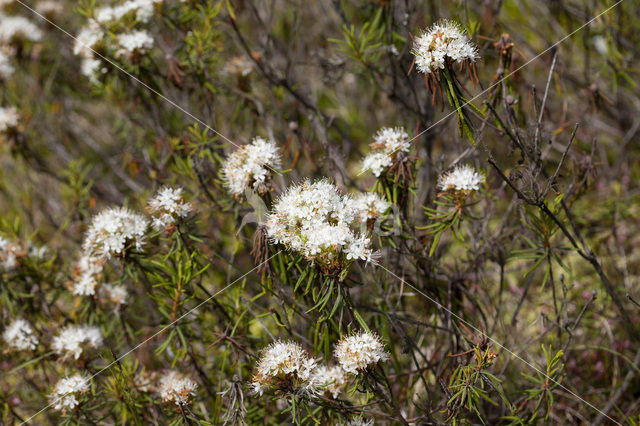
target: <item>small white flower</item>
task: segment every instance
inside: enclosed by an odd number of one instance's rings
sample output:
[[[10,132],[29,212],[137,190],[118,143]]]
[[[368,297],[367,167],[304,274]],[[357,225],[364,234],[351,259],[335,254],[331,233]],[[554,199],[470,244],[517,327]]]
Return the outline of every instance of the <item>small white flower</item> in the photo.
[[[55,410],[65,413],[76,408],[80,403],[78,399],[82,394],[88,393],[90,385],[89,378],[83,377],[80,373],[72,376],[66,377],[58,381],[49,397],[50,403]]]
[[[403,127],[389,128],[384,127],[378,130],[370,146],[372,150],[363,160],[362,171],[371,170],[376,177],[379,177],[383,171],[393,165],[399,153],[409,151],[411,146],[408,135]]]
[[[78,260],[74,269],[74,279],[73,294],[90,296],[95,294],[95,289],[99,286],[104,264],[104,259],[100,257],[95,257],[84,255]]]
[[[153,47],[154,41],[153,37],[146,31],[142,30],[137,30],[130,33],[122,34],[118,36],[117,41],[121,48],[115,52],[116,57],[124,56],[129,57],[135,53],[143,53],[149,50]]]
[[[144,244],[145,233],[148,226],[148,220],[143,216],[133,212],[126,208],[123,207],[119,208],[110,208],[101,212],[94,217],[90,226],[86,233],[83,245],[83,250],[85,254],[93,257],[103,257],[108,258],[113,255],[122,255],[126,248],[130,245],[135,246],[136,250],[141,250]]]
[[[18,40],[26,40],[36,42],[41,40],[42,36],[42,32],[33,22],[26,18],[21,16],[6,16],[0,15],[0,44],[9,44]]]
[[[15,70],[13,66],[10,61],[10,57],[4,52],[0,50],[0,78],[6,80],[10,78],[13,74]]]
[[[361,371],[381,361],[386,361],[390,356],[385,352],[383,343],[378,335],[364,331],[344,338],[336,345],[334,354],[343,370],[350,373],[357,374]]]
[[[45,16],[51,17],[59,14],[64,11],[64,7],[62,3],[56,0],[43,0],[36,3],[35,10],[39,13]]]
[[[350,420],[345,423],[344,422],[344,426],[371,426],[375,425],[373,419],[366,419],[361,417],[359,418],[355,418]]]
[[[92,59],[94,55],[92,50],[104,37],[104,31],[98,22],[94,20],[90,20],[81,30],[76,37],[74,42],[73,53],[87,59]]]
[[[52,342],[52,349],[64,358],[73,356],[74,359],[79,359],[85,347],[97,348],[103,344],[103,337],[99,328],[84,325],[78,326],[71,325],[63,328],[58,336],[55,336]]]
[[[16,319],[4,330],[3,335],[4,340],[11,349],[20,350],[34,350],[39,342],[34,330],[28,322],[23,319]]]
[[[301,346],[293,342],[283,342],[279,341],[272,344],[264,350],[258,362],[252,382],[252,387],[255,393],[262,395],[264,391],[275,385],[278,379],[289,380],[294,387],[301,387],[308,388],[314,371],[316,366],[316,361],[308,356]]]
[[[337,398],[342,390],[347,380],[347,376],[342,368],[338,366],[328,367],[320,364],[313,372],[310,381],[313,388],[317,391],[327,392],[331,394],[333,398]]]
[[[100,287],[100,295],[110,301],[117,306],[127,304],[128,294],[127,288],[123,285],[104,284],[104,285]]]
[[[0,133],[3,133],[13,129],[17,128],[19,123],[20,115],[15,107],[0,107]]]
[[[19,264],[19,259],[25,256],[28,253],[19,241],[10,240],[0,236],[0,272],[7,271],[11,271],[17,268]]]
[[[144,23],[148,22],[153,15],[155,8],[155,4],[162,2],[162,0],[129,0],[119,5],[113,6],[106,6],[96,10],[94,14],[97,21],[103,24],[107,24],[121,19],[130,13],[135,12],[135,16],[137,21]]]
[[[268,184],[271,177],[271,171],[281,168],[281,159],[278,147],[275,143],[256,136],[250,144],[244,145],[228,156],[222,167],[222,173],[226,187],[233,196],[241,196],[247,188],[257,192],[262,193],[268,191]]]
[[[438,184],[438,188],[443,191],[453,190],[456,191],[470,191],[479,190],[481,184],[485,182],[485,177],[481,174],[477,172],[469,165],[458,165],[452,170],[441,175]]]
[[[81,62],[81,73],[86,77],[87,77],[92,84],[98,84],[100,80],[99,79],[99,75],[105,72],[106,70],[102,63],[101,59],[85,58]]]
[[[369,221],[378,219],[388,210],[391,204],[377,194],[368,192],[366,193],[361,193],[351,198],[351,206],[357,213],[360,221],[365,224]]]
[[[185,218],[192,212],[193,206],[189,203],[184,201],[182,197],[182,188],[162,187],[155,196],[148,201],[147,209],[153,217],[152,224],[155,229],[160,230],[168,228],[174,224],[178,219]]]
[[[418,70],[423,73],[428,74],[444,68],[448,61],[460,63],[466,61],[473,62],[479,57],[475,46],[467,37],[463,29],[456,23],[452,21],[444,20],[435,24],[431,28],[415,39],[412,52],[415,56],[415,63]]]
[[[171,370],[161,377],[158,382],[157,391],[163,402],[172,402],[178,405],[188,404],[192,396],[196,395],[196,393],[198,386],[196,382],[186,377],[178,371]]]

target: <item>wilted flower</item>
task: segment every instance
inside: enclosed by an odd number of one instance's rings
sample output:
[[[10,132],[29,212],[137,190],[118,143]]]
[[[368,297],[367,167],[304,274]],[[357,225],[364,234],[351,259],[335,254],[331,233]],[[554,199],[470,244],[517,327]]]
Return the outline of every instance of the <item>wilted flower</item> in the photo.
[[[153,37],[146,31],[142,30],[132,31],[133,32],[119,35],[117,39],[118,44],[121,48],[116,51],[116,57],[123,56],[130,57],[135,53],[143,53],[149,50],[153,47],[154,41]]]
[[[445,68],[446,64],[454,62],[472,64],[478,57],[477,49],[474,44],[467,38],[463,29],[456,23],[452,21],[444,20],[435,24],[431,28],[415,39],[412,52],[415,56],[415,63],[419,71],[423,73],[428,74]]]
[[[5,133],[18,127],[20,116],[16,108],[14,107],[0,107],[0,133]]]
[[[64,358],[73,356],[74,359],[78,359],[84,350],[84,346],[93,348],[97,348],[102,345],[103,337],[99,328],[85,325],[77,326],[72,325],[63,328],[58,336],[55,336],[52,342],[52,349]]]
[[[182,373],[172,370],[161,377],[158,382],[157,391],[163,402],[172,402],[178,405],[189,404],[192,396],[196,395],[196,393],[198,386],[196,382],[186,377]]]
[[[122,255],[127,247],[131,245],[135,246],[136,250],[140,250],[144,244],[145,233],[148,226],[148,220],[143,216],[133,212],[127,208],[123,207],[119,208],[111,208],[104,210],[93,218],[90,226],[85,236],[83,247],[85,254],[98,257],[103,256],[107,258],[113,255],[118,256]]]
[[[29,323],[23,319],[16,319],[3,331],[3,338],[9,348],[17,350],[34,350],[38,343],[38,339],[33,329]]]
[[[291,250],[301,253],[310,260],[316,261],[330,269],[341,267],[341,254],[345,253],[348,260],[355,259],[370,260],[372,253],[369,238],[352,230],[350,226],[360,219],[360,210],[356,208],[348,196],[343,196],[333,184],[327,180],[313,182],[305,181],[301,184],[292,186],[275,202],[274,207],[267,220],[266,227],[269,238],[276,244],[281,243]]]
[[[409,137],[403,127],[390,128],[385,127],[378,130],[371,145],[372,152],[366,156],[363,161],[362,171],[371,170],[376,177],[380,176],[382,172],[392,166],[401,152],[408,152],[411,146],[409,141]]]
[[[334,354],[343,370],[355,374],[381,361],[386,361],[390,356],[385,352],[383,343],[378,335],[364,331],[344,338],[336,345]]]
[[[250,144],[244,145],[228,156],[222,168],[222,174],[227,188],[231,194],[237,197],[243,194],[246,189],[250,189],[259,193],[266,193],[269,189],[269,181],[271,177],[271,172],[281,167],[281,160],[279,150],[275,143],[256,136]]]
[[[151,393],[157,391],[158,372],[144,370],[137,373],[134,377],[134,384],[137,390],[141,392]]]
[[[309,389],[310,381],[316,366],[316,361],[307,354],[301,346],[293,342],[283,342],[279,341],[272,344],[263,351],[259,361],[253,378],[252,385],[253,391],[262,395],[264,391],[272,387],[284,390],[294,390],[301,387]]]
[[[6,16],[2,15],[0,18],[0,44],[8,44],[19,41],[40,41],[42,37],[42,32],[33,22],[26,18],[21,16]]]
[[[178,220],[187,217],[191,212],[193,208],[191,204],[183,200],[182,195],[182,188],[162,187],[155,196],[148,201],[147,211],[153,216],[152,224],[155,229],[160,230],[170,228]]]
[[[310,379],[313,387],[318,391],[327,392],[331,394],[333,398],[337,398],[341,391],[347,380],[347,377],[344,370],[338,366],[329,367],[322,365],[315,368]]]
[[[438,184],[438,188],[443,191],[472,191],[479,190],[481,184],[485,182],[485,177],[481,174],[477,172],[469,165],[458,165],[452,170],[441,175]]]
[[[50,403],[54,410],[65,413],[76,408],[80,403],[78,399],[83,394],[88,393],[90,385],[89,378],[83,377],[80,373],[72,376],[66,377],[58,381],[49,397]]]

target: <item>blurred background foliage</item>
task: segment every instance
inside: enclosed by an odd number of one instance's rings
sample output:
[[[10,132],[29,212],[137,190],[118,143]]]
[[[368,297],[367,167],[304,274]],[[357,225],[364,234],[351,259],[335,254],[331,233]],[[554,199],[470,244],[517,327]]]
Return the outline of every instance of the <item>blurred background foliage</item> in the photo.
[[[106,347],[84,369],[95,372],[201,301],[256,267],[251,253],[255,223],[239,226],[254,207],[246,200],[236,200],[225,191],[219,171],[224,157],[238,146],[259,135],[278,141],[286,171],[275,178],[276,195],[293,181],[327,176],[347,192],[374,188],[377,179],[359,169],[376,129],[403,125],[414,139],[411,155],[416,169],[403,207],[399,234],[380,239],[383,265],[426,294],[425,298],[382,268],[353,266],[351,296],[370,327],[380,332],[394,358],[386,367],[404,416],[417,425],[449,422],[595,424],[611,421],[498,346],[483,341],[482,331],[622,424],[637,424],[640,400],[638,312],[640,179],[638,57],[638,1],[626,0],[542,56],[535,56],[613,4],[603,0],[332,0],[303,1],[189,0],[159,4],[146,27],[154,37],[154,48],[130,60],[96,48],[110,60],[96,83],[81,74],[81,59],[73,54],[74,38],[101,1],[63,2],[47,23],[28,10],[38,4],[10,2],[4,13],[29,17],[45,32],[40,42],[24,42],[13,60],[15,74],[1,85],[3,106],[16,106],[21,116],[19,137],[5,137],[0,146],[0,235],[48,248],[44,258],[24,265],[14,274],[0,274],[3,324],[20,314],[31,319],[45,342],[65,322],[81,320],[100,325],[107,339]],[[279,277],[254,272],[101,375],[94,398],[84,413],[66,417],[71,422],[162,424],[194,420],[216,424],[241,418],[250,424],[290,422],[282,406],[266,397],[245,396],[246,413],[231,396],[250,379],[254,355],[274,338],[301,338],[321,358],[322,346],[313,344],[313,326]],[[164,184],[181,186],[198,213],[179,235],[155,235],[149,239],[149,254],[109,272],[109,280],[127,283],[131,301],[118,312],[72,295],[67,288],[90,217],[109,205],[124,205],[143,212],[148,197]],[[468,99],[490,88],[472,102],[482,113],[470,112],[478,148],[461,136],[450,105],[434,104],[421,75],[412,69],[412,38],[442,17],[459,21],[479,47],[478,85],[464,84]],[[9,424],[26,418],[46,404],[46,395],[58,377],[70,370],[42,347],[31,360],[15,353],[3,357],[0,396],[1,422]],[[486,171],[487,183],[462,223],[460,244],[446,231],[431,254],[433,236],[425,227],[434,222],[422,208],[436,208],[438,175],[460,160]],[[162,409],[125,385],[140,367],[157,369],[178,366],[193,372],[201,386],[188,418],[171,407]],[[530,198],[540,194],[559,221],[590,247],[613,287],[607,288],[593,263],[581,256],[550,216],[519,198],[513,188]],[[397,422],[374,405],[360,410],[383,424]],[[457,392],[463,385],[486,395],[464,400]],[[57,423],[59,415],[47,410],[34,423]],[[470,329],[431,301],[434,300],[478,328]],[[348,415],[315,415],[318,422],[344,421]],[[109,32],[132,30],[138,24],[124,20]],[[562,163],[576,122],[578,129]],[[500,166],[506,181],[487,160]],[[517,69],[496,87],[490,85]]]

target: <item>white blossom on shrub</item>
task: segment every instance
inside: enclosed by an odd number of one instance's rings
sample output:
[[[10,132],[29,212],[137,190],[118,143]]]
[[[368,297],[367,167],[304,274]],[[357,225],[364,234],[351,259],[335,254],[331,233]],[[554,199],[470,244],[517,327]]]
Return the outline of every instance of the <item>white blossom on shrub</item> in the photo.
[[[82,395],[88,393],[90,385],[89,380],[91,380],[77,373],[76,375],[65,377],[58,381],[49,397],[50,403],[55,410],[64,413],[75,409],[81,403],[78,399]]]
[[[222,167],[222,173],[226,187],[231,194],[237,197],[242,195],[245,190],[249,189],[259,193],[266,193],[269,189],[269,182],[273,171],[281,168],[281,159],[278,147],[273,141],[269,141],[260,137],[255,137],[251,143],[240,147],[228,156]]]
[[[17,128],[19,123],[20,115],[15,107],[0,107],[0,132],[4,133],[10,130]]]
[[[9,348],[9,349],[22,350],[34,350],[37,346],[39,342],[34,330],[28,322],[20,318],[15,320],[3,331],[3,338]]]
[[[366,223],[372,220],[374,221],[382,216],[389,208],[392,205],[376,193],[365,192],[367,193],[359,193],[351,198],[351,207],[356,211],[360,221]]]
[[[82,255],[76,264],[74,271],[73,294],[78,295],[85,295],[87,296],[95,294],[95,290],[99,285],[104,266],[104,259],[100,257],[95,257],[84,255]]]
[[[324,179],[315,182],[305,181],[301,184],[291,186],[277,200],[266,222],[266,227],[269,238],[276,244],[282,244],[290,250],[301,253],[310,260],[318,261],[326,266],[340,261],[340,255],[344,253],[347,259],[371,260],[372,250],[369,238],[352,230],[351,226],[358,223],[362,213],[349,197],[341,194],[329,180]]]
[[[366,419],[362,417],[358,417],[360,418],[355,418],[351,419],[345,423],[344,422],[344,426],[371,426],[375,425],[373,419]]]
[[[138,30],[128,33],[120,34],[117,38],[117,42],[120,47],[116,52],[116,57],[124,56],[126,57],[130,57],[135,53],[144,53],[152,48],[154,43],[153,37],[146,30]]]
[[[163,402],[167,403],[171,402],[177,405],[189,404],[192,396],[196,395],[196,393],[198,386],[196,382],[186,377],[182,373],[172,370],[165,373],[158,381],[157,391]]]
[[[22,16],[0,16],[0,44],[9,44],[16,41],[21,41],[23,40],[36,42],[42,40],[42,31],[30,20]]]
[[[102,211],[94,217],[85,237],[83,244],[83,249],[86,254],[93,256],[103,256],[107,258],[113,255],[117,256],[122,255],[126,248],[130,245],[135,246],[136,250],[141,250],[144,244],[145,233],[148,226],[148,221],[145,217],[130,210],[124,207],[118,208],[110,208]]]
[[[119,285],[105,284],[100,287],[99,293],[102,298],[106,299],[115,305],[120,306],[127,303],[128,299],[128,289],[123,285]]]
[[[279,341],[272,344],[263,351],[256,367],[252,382],[252,388],[254,392],[262,395],[265,390],[278,385],[279,380],[286,382],[294,388],[310,388],[310,380],[316,367],[316,362],[313,358],[309,357],[305,350],[299,345],[293,342],[283,342]]]
[[[330,393],[333,398],[337,398],[341,392],[343,387],[347,381],[347,377],[344,370],[338,366],[329,367],[322,365],[315,367],[310,380],[313,388],[317,391]]]
[[[363,159],[362,172],[369,170],[377,177],[381,175],[383,171],[392,166],[400,152],[408,152],[411,146],[409,141],[409,137],[404,128],[400,127],[391,128],[383,127],[376,134],[373,141],[370,145],[372,151]]]
[[[456,191],[472,191],[479,190],[481,184],[485,182],[485,177],[476,171],[469,165],[458,165],[452,170],[441,175],[438,184],[438,188],[443,191],[447,191],[451,190]]]
[[[152,225],[157,230],[161,230],[166,229],[175,224],[177,220],[185,218],[192,212],[193,208],[192,203],[185,202],[182,196],[182,188],[163,187],[148,202],[147,210],[152,216]]]
[[[72,357],[78,360],[85,348],[97,348],[101,346],[103,342],[103,337],[99,328],[90,326],[82,325],[78,326],[72,325],[63,328],[57,336],[55,336],[52,342],[52,349],[64,358]]]
[[[379,336],[376,334],[363,331],[359,333],[348,336],[339,341],[335,348],[334,354],[343,370],[350,373],[357,374],[361,371],[379,362],[388,360],[389,356],[385,350],[384,345]]]
[[[0,50],[0,78],[6,80],[10,78],[14,74],[15,69],[11,63],[10,57],[7,53]]]
[[[467,38],[464,31],[457,23],[448,20],[444,20],[435,24],[429,29],[415,39],[412,52],[415,56],[415,63],[418,70],[423,73],[427,74],[444,68],[447,61],[460,63],[466,61],[474,62],[478,57],[477,49],[473,43]]]

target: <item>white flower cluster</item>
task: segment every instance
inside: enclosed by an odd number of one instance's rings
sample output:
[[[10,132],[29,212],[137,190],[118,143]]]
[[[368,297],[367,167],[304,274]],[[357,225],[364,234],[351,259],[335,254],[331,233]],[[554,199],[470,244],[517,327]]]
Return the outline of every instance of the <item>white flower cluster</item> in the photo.
[[[5,133],[18,127],[20,116],[16,108],[14,107],[0,107],[0,133]]]
[[[82,56],[81,71],[92,83],[98,83],[98,74],[106,72],[101,60],[95,57],[92,49],[105,40],[106,33],[105,28],[110,25],[119,21],[126,16],[132,15],[138,23],[146,23],[152,18],[157,4],[162,3],[163,0],[128,0],[118,5],[112,6],[105,6],[94,11],[94,18],[91,18],[78,34],[74,46],[74,54]],[[130,58],[133,53],[143,53],[153,47],[154,41],[150,34],[144,30],[135,30],[128,33],[119,34],[116,38],[117,49],[115,55]]]
[[[100,296],[108,300],[112,303],[118,307],[124,304],[127,304],[128,295],[128,291],[124,285],[119,285],[105,284],[100,287]]]
[[[437,187],[443,191],[472,191],[479,190],[481,184],[485,182],[485,177],[476,171],[469,165],[458,165],[452,170],[441,175]]]
[[[371,426],[375,425],[373,419],[366,419],[361,417],[359,418],[355,418],[350,420],[345,423],[344,422],[344,426]]]
[[[364,331],[357,334],[352,335],[342,339],[336,346],[334,354],[339,364],[344,371],[355,374],[381,361],[386,361],[390,356],[385,352],[383,343],[378,335]]]
[[[5,238],[0,236],[0,272],[5,271],[10,271],[14,269],[18,266],[18,259],[24,255],[24,251],[19,243]]]
[[[172,227],[179,219],[187,217],[193,210],[193,206],[189,203],[184,201],[182,195],[182,188],[162,187],[153,198],[149,199],[147,209],[149,213],[153,216],[152,223],[153,227],[157,230],[163,230]]]
[[[367,223],[370,221],[374,221],[381,217],[389,208],[391,204],[375,193],[365,192],[367,193],[360,193],[351,198],[351,207],[357,212],[360,223]]]
[[[74,325],[63,328],[58,336],[55,336],[52,342],[52,349],[64,358],[72,357],[77,360],[81,355],[85,347],[97,348],[103,344],[103,337],[99,328],[85,325],[77,326],[72,326]]]
[[[382,127],[376,134],[373,141],[370,145],[372,151],[364,158],[362,168],[362,173],[370,169],[376,177],[380,176],[382,172],[392,166],[400,152],[408,152],[411,146],[409,141],[409,137],[405,130],[401,127],[392,128]]]
[[[36,42],[42,40],[42,31],[30,20],[22,16],[6,16],[0,13],[0,44],[7,45],[17,41],[31,41]]]
[[[136,250],[141,250],[144,244],[145,233],[149,223],[145,217],[124,207],[118,208],[111,208],[104,210],[95,216],[85,236],[83,247],[84,253],[93,257],[103,257],[108,259],[112,256],[118,256],[122,255],[127,247],[131,245],[135,246]]]
[[[305,181],[301,184],[289,187],[274,204],[273,211],[269,214],[266,224],[267,234],[274,243],[283,245],[293,251],[301,253],[310,260],[317,261],[326,266],[333,265],[340,266],[340,256],[343,252],[348,260],[362,260],[371,261],[373,253],[369,239],[366,235],[352,230],[351,226],[366,223],[362,218],[370,215],[381,215],[388,205],[380,200],[369,203],[368,199],[357,197],[355,201],[350,197],[342,195],[332,183],[324,179],[315,182]],[[379,207],[378,211],[372,210]]]
[[[65,413],[76,408],[81,403],[78,399],[81,395],[88,392],[90,384],[89,379],[79,374],[66,377],[58,381],[49,397],[50,403],[55,410]]]
[[[38,344],[38,340],[34,330],[28,322],[23,319],[16,319],[3,331],[3,338],[9,348],[17,350],[34,350]]]
[[[196,395],[196,393],[198,386],[196,382],[186,377],[181,373],[175,370],[171,370],[161,377],[158,382],[157,391],[163,402],[167,403],[171,402],[177,405],[181,405],[188,404],[192,396]]]
[[[137,30],[129,33],[122,34],[118,36],[117,41],[120,47],[116,52],[116,57],[124,56],[130,58],[135,53],[143,53],[152,48],[154,43],[153,37],[145,30]]]
[[[426,74],[434,72],[444,68],[447,62],[456,62],[460,63],[466,61],[474,62],[478,57],[477,49],[473,43],[467,37],[464,30],[456,23],[452,21],[444,20],[435,24],[431,28],[415,39],[412,52],[415,56],[415,62],[417,69],[421,72]]]
[[[277,381],[286,379],[292,381],[293,385],[308,387],[313,373],[316,366],[316,361],[307,354],[301,346],[293,342],[283,342],[279,341],[272,344],[263,352],[256,369],[252,382],[252,387],[254,392],[262,395],[264,391],[275,385]]]
[[[244,145],[239,148],[228,156],[222,168],[222,174],[224,179],[225,185],[231,194],[235,196],[241,196],[246,189],[250,189],[259,193],[263,193],[269,190],[269,180],[271,176],[271,172],[281,167],[281,159],[278,147],[276,146],[275,142],[256,136],[250,144]]]
[[[65,6],[58,1],[54,0],[44,0],[36,3],[35,10],[46,17],[53,17],[63,12]]]
[[[313,372],[310,380],[312,388],[319,392],[328,392],[334,399],[338,397],[347,381],[347,376],[342,368],[338,366],[329,367],[320,364]]]
[[[11,63],[9,54],[5,51],[8,49],[0,49],[0,79],[8,80],[14,73],[15,69]]]
[[[87,255],[82,255],[77,262],[74,271],[74,281],[73,294],[78,295],[94,295],[96,287],[99,285],[105,261],[102,257],[94,257]]]

